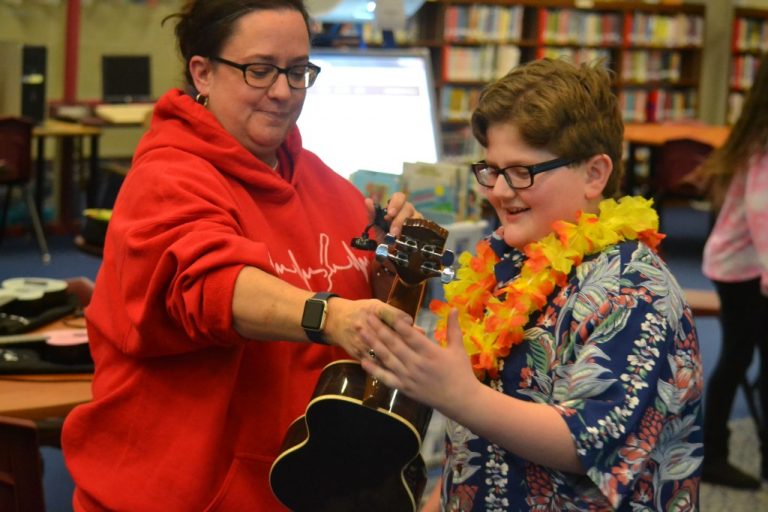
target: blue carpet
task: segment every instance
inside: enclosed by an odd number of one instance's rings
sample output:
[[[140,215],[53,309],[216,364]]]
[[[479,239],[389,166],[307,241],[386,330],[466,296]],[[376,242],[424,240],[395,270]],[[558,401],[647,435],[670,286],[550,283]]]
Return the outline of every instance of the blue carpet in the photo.
[[[6,239],[0,246],[0,279],[19,276],[62,278],[84,276],[94,280],[101,260],[76,250],[71,236],[50,236],[49,241],[52,257],[49,266],[42,263],[38,249],[32,238],[24,237]],[[714,289],[711,283],[701,272],[701,255],[708,228],[707,214],[683,208],[666,209],[663,224],[667,237],[662,244],[662,254],[682,286],[687,288]],[[68,512],[72,510],[70,501],[73,485],[58,449],[43,449],[45,463],[45,492],[49,512]],[[718,320],[710,318],[702,318],[696,322],[702,353],[705,382],[718,357],[720,346],[720,330]],[[743,396],[740,392],[733,407],[732,418],[736,419],[750,416]],[[755,380],[758,370],[756,361],[750,369],[750,380]]]

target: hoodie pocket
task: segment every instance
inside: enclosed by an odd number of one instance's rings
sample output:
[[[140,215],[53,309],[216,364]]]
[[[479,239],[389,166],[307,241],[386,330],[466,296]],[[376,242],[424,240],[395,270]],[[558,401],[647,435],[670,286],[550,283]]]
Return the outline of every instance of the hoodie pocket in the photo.
[[[262,512],[283,511],[287,510],[277,501],[272,492],[268,482],[269,472],[274,458],[265,456],[240,454],[236,455],[216,496],[209,505],[205,508],[205,512]]]

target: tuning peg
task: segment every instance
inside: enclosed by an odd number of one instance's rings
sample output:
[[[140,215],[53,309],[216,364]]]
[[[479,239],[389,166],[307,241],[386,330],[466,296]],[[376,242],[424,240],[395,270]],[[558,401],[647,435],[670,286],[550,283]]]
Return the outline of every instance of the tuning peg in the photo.
[[[397,240],[397,247],[407,252],[411,253],[418,250],[418,245],[417,241],[409,238],[401,237],[401,239]]]
[[[441,259],[441,264],[445,267],[449,267],[454,264],[455,259],[455,255],[452,250],[447,250],[442,254]]]
[[[377,245],[375,252],[375,257],[379,262],[383,262],[387,260],[390,256],[389,249],[389,244],[385,243]]]
[[[453,268],[447,266],[442,269],[440,275],[440,279],[443,284],[451,283],[455,277],[455,272]]]

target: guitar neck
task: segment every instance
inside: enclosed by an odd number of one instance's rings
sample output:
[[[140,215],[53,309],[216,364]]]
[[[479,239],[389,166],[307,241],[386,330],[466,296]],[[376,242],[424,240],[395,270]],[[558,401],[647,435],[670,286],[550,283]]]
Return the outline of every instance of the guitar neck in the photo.
[[[426,281],[422,281],[414,285],[410,285],[399,278],[396,278],[391,288],[387,303],[410,315],[415,320],[423,300],[426,287]]]

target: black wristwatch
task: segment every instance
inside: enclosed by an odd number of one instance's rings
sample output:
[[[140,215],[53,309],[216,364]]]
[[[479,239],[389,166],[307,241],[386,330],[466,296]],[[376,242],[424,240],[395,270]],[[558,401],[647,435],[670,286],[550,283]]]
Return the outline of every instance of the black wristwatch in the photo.
[[[309,340],[315,343],[328,344],[323,335],[323,333],[327,314],[328,300],[333,297],[338,297],[338,295],[330,292],[320,292],[306,300],[302,317],[301,324]]]

